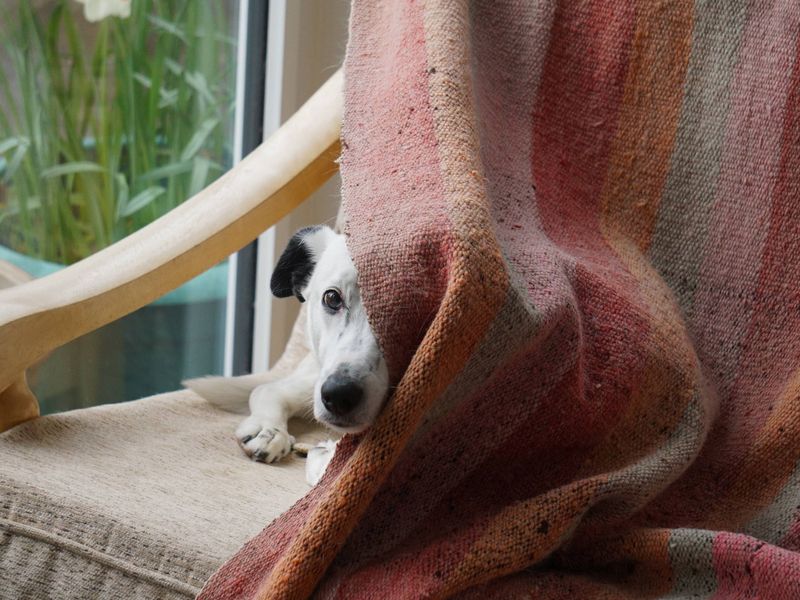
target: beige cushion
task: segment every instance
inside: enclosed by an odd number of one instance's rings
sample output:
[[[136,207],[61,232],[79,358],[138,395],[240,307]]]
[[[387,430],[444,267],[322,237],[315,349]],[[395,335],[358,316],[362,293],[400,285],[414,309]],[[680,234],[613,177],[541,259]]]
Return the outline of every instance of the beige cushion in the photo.
[[[43,417],[0,435],[0,598],[187,598],[197,593],[205,580],[240,546],[309,490],[304,477],[304,459],[292,456],[276,466],[252,462],[243,455],[231,433],[241,417],[217,410],[189,391],[179,391],[129,403],[103,406]],[[290,428],[302,441],[313,442],[328,438],[322,429],[293,422]]]

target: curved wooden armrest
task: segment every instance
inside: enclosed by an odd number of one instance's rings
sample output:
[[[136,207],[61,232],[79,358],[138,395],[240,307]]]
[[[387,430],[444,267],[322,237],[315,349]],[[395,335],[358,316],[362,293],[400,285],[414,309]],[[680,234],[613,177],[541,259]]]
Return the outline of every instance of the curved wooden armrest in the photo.
[[[295,208],[336,171],[343,103],[341,71],[337,71],[281,128],[229,172],[187,201],[148,226],[84,260],[49,276],[0,292],[0,432],[38,415],[38,405],[25,380],[25,370],[55,348],[136,310],[203,272],[252,240]]]

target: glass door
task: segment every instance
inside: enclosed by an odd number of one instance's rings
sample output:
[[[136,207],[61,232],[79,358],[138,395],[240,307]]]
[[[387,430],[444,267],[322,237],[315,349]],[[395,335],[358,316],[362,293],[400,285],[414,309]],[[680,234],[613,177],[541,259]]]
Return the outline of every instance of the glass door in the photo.
[[[234,139],[237,104],[237,65],[250,52],[241,52],[240,1],[153,0],[0,0],[4,15],[0,29],[0,266],[31,279],[57,271],[111,244],[151,222],[201,190],[230,167],[237,152]],[[223,372],[230,264],[226,261],[135,313],[56,350],[28,373],[31,385],[45,413],[132,399],[179,388],[182,378]],[[264,46],[255,50],[263,71]],[[245,289],[237,302],[247,302]]]

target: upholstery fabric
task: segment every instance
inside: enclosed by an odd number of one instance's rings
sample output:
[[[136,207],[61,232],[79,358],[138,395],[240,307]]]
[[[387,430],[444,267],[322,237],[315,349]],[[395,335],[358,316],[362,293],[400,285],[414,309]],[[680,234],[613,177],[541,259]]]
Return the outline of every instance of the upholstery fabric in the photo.
[[[237,548],[306,492],[304,460],[292,456],[276,466],[249,461],[238,447],[232,433],[241,416],[219,411],[186,390],[122,404],[116,404],[42,417],[0,434],[0,596],[3,600],[112,598],[117,599],[193,598],[205,581]],[[319,430],[298,422],[295,430],[305,442],[327,437]]]
[[[341,167],[349,248],[358,267],[363,298],[398,387],[373,429],[343,441],[328,476],[312,492],[247,545],[207,583],[202,598],[440,598],[460,594],[472,598],[800,598],[800,19],[797,0],[607,0],[579,2],[540,0],[354,1],[345,70],[346,100]]]

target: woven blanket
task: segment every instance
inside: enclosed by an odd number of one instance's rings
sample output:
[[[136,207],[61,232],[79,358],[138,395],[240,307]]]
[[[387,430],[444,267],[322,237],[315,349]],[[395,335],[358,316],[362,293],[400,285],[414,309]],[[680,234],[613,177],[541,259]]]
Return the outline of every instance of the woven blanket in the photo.
[[[345,438],[324,481],[255,538],[209,581],[203,598],[440,598],[455,595],[471,598],[800,598],[800,5],[797,0],[411,1],[354,1],[346,63],[346,104],[341,164],[348,244],[359,271],[363,298],[397,387],[377,423],[364,435]]]

